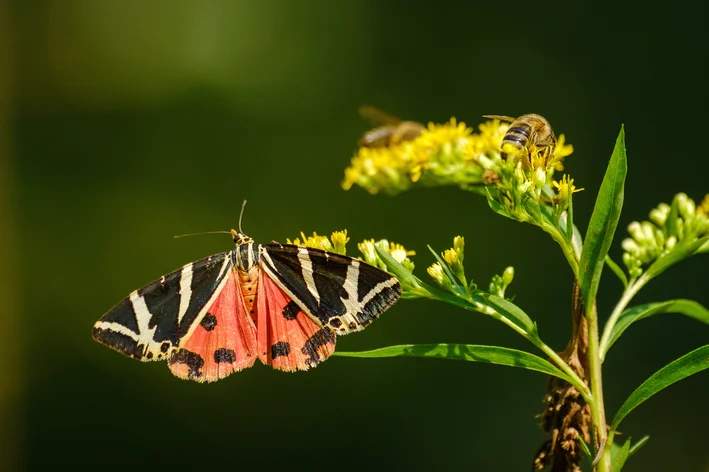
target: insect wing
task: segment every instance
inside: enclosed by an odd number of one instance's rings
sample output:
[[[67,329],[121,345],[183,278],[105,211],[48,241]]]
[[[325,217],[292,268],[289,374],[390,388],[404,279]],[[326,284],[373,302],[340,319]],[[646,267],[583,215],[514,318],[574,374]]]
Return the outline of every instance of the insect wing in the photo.
[[[270,365],[276,369],[286,371],[306,370],[322,362],[335,351],[335,334],[326,327],[322,327],[307,315],[300,306],[285,293],[268,274],[262,270],[259,281],[256,301],[258,321],[258,336],[259,356],[264,364]]]
[[[307,314],[322,327],[327,327],[339,334],[346,334],[363,329],[400,297],[402,290],[397,279],[384,271],[369,265],[357,259],[316,249],[293,245],[270,244],[262,247],[261,253],[262,267],[275,283]]]
[[[145,361],[165,359],[177,350],[193,331],[226,284],[232,264],[229,252],[225,252],[188,264],[132,293],[110,310],[94,325],[93,336],[95,340],[126,355]]]
[[[180,378],[194,380],[201,382],[212,382],[226,377],[232,373],[252,366],[257,356],[256,326],[248,312],[235,275],[235,271],[231,268],[217,297],[208,307],[206,312],[197,326],[178,351],[172,354],[168,362],[172,373]]]

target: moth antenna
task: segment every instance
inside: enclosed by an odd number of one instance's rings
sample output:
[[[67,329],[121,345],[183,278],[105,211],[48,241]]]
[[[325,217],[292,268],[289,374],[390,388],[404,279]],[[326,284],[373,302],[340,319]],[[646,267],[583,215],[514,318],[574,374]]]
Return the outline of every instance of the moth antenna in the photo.
[[[238,225],[239,229],[239,233],[243,233],[242,228],[242,219],[247,200],[245,199],[242,204],[241,210],[240,213]]]
[[[174,238],[181,238],[191,236],[201,235],[208,234],[232,234],[228,231],[211,231],[207,232],[203,232],[193,233],[178,235],[174,236]]]

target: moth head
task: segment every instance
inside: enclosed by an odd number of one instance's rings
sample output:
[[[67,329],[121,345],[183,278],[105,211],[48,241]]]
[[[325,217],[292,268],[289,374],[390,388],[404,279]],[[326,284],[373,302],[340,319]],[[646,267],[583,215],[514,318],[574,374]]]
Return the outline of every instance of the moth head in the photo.
[[[234,242],[237,247],[243,245],[252,243],[255,241],[250,237],[242,232],[238,232],[232,228],[230,231]]]

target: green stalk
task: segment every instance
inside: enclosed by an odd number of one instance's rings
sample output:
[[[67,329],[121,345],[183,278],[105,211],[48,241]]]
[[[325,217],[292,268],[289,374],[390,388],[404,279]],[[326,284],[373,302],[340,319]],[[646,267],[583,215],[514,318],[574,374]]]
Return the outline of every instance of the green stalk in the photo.
[[[578,279],[578,257],[575,252],[572,244],[563,235],[557,228],[543,221],[540,227],[552,237],[560,246],[572,270],[574,277]]]
[[[604,328],[603,335],[600,344],[600,358],[603,363],[610,341],[613,329],[618,319],[631,300],[649,280],[646,272],[634,282],[631,282],[625,289],[621,298],[615,307]]]
[[[592,400],[589,404],[591,411],[591,416],[595,431],[594,439],[596,443],[596,451],[600,454],[596,466],[598,472],[611,472],[611,447],[607,443],[608,439],[607,434],[602,382],[602,361],[600,357],[599,344],[599,332],[597,311],[595,305],[586,308],[586,318],[588,326],[588,359]]]
[[[529,333],[517,325],[506,317],[495,312],[494,317],[502,322],[524,337],[542,351],[565,373],[574,381],[574,387],[577,388],[587,403],[592,402],[592,394],[585,383],[561,357],[556,352],[537,337]]]

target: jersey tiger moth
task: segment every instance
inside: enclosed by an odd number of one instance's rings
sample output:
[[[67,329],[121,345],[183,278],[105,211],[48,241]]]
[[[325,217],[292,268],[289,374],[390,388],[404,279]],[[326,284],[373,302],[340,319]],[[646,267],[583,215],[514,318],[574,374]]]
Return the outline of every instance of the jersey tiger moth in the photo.
[[[133,292],[104,315],[94,326],[93,335],[95,340],[126,355],[145,361],[167,360],[172,373],[178,377],[203,382],[216,381],[242,369],[252,366],[256,358],[278,370],[288,371],[307,370],[328,358],[334,352],[336,336],[362,330],[401,296],[402,288],[395,277],[358,259],[304,246],[276,243],[259,245],[242,232],[231,231],[236,248],[189,264]]]

